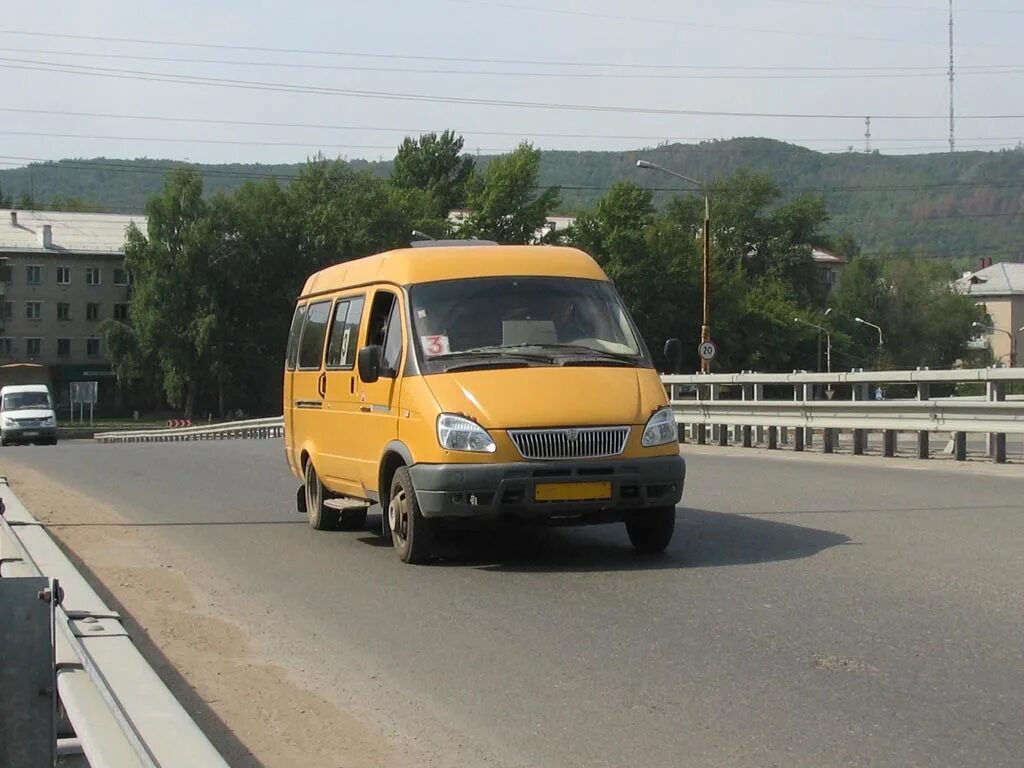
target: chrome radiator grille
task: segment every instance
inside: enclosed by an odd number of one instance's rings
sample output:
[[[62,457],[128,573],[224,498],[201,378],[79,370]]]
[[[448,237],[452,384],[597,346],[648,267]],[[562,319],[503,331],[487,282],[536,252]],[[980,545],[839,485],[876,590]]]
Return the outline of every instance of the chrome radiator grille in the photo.
[[[629,433],[629,426],[617,426],[613,427],[510,430],[508,434],[523,458],[545,460],[610,457],[621,454],[624,450]]]

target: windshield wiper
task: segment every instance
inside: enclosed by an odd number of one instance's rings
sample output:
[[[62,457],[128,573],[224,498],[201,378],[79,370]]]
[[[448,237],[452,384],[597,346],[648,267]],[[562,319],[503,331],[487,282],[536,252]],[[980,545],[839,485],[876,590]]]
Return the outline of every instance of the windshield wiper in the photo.
[[[521,345],[512,348],[526,347],[547,350],[570,351],[578,355],[593,355],[635,364],[639,361],[640,356],[631,354],[613,352],[585,345],[560,343],[546,343],[542,344],[533,344]]]
[[[433,355],[428,358],[431,362],[448,360],[469,357],[484,357],[488,356],[509,357],[540,362],[553,363],[552,356],[520,351],[522,347],[496,346],[488,346],[450,352],[438,355]]]

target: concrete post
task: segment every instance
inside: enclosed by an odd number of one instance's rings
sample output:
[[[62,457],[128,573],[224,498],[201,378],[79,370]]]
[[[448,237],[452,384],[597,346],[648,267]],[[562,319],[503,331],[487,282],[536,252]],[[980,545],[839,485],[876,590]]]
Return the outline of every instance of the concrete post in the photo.
[[[721,385],[715,384],[709,385],[709,398],[713,401],[717,401],[721,399]],[[716,424],[711,426],[712,439],[721,443],[721,431],[728,428],[726,426]]]
[[[1006,463],[1006,433],[994,433],[989,435],[989,454],[995,463]],[[1005,400],[1005,386],[1003,382],[997,382],[991,381],[987,383],[987,392],[988,400],[992,402],[1001,402]]]
[[[835,441],[835,430],[831,428],[826,428],[822,430],[823,448],[823,452],[826,454],[830,454],[834,453]]]
[[[928,459],[930,454],[929,447],[929,433],[926,431],[919,431],[918,436],[918,455],[919,459]],[[918,401],[928,400],[930,395],[930,384],[923,382],[917,385],[918,392],[917,397]]]
[[[956,461],[965,461],[967,456],[967,433],[963,432],[956,432],[954,440],[954,454]]]
[[[866,431],[862,429],[853,429],[853,451],[854,455],[863,455],[866,445]],[[852,399],[857,402],[866,400],[867,385],[855,385],[852,389]]]
[[[883,456],[887,457],[891,457],[895,456],[897,449],[897,432],[894,430],[885,430],[883,434]]]
[[[774,426],[770,426],[767,430],[767,438],[768,444],[767,446],[769,450],[776,450],[778,447],[778,428]]]
[[[806,403],[813,400],[813,385],[806,384],[796,386],[793,399]],[[807,427],[802,429],[802,437],[799,450],[803,450],[803,445],[810,447],[813,441],[813,428]]]
[[[753,387],[753,400],[756,402],[760,402],[764,400],[764,384],[755,384]],[[764,442],[764,427],[760,425],[757,425],[755,430],[756,438],[755,436],[756,443],[760,445]]]

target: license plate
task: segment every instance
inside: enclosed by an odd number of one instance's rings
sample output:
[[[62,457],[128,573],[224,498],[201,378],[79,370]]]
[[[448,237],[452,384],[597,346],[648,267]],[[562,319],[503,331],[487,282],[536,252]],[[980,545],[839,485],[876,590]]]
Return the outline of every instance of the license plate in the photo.
[[[22,434],[25,437],[37,437],[40,433],[36,431],[23,431]]]
[[[612,482],[582,482],[580,483],[547,483],[535,485],[535,501],[576,501],[607,500],[612,498]]]

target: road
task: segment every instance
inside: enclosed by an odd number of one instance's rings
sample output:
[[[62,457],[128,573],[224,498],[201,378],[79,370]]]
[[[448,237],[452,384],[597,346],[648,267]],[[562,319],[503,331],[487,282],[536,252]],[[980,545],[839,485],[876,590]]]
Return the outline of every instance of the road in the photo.
[[[673,545],[664,557],[644,559],[631,552],[621,526],[508,534],[460,534],[445,541],[440,562],[428,567],[404,566],[369,533],[314,533],[293,512],[295,487],[276,441],[103,446],[70,442],[53,449],[2,450],[0,468],[34,467],[60,483],[112,505],[129,521],[152,531],[170,550],[189,553],[194,575],[223,597],[217,608],[246,627],[251,639],[288,666],[311,691],[366,697],[345,706],[360,709],[387,735],[473,744],[482,764],[497,766],[1019,766],[1024,750],[1024,468],[999,474],[907,462],[887,466],[871,458],[777,456],[684,446],[690,473]]]

